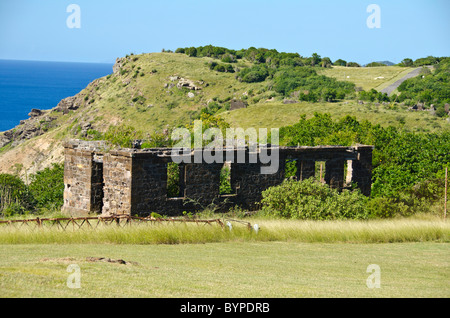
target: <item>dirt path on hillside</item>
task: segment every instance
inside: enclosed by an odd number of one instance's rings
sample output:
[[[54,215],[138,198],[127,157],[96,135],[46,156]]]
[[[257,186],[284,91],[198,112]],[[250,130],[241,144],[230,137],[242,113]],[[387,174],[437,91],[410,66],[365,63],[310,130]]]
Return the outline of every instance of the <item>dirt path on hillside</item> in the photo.
[[[422,68],[423,67],[419,67],[413,70],[409,73],[399,80],[388,86],[380,91],[382,93],[386,93],[389,95],[395,90],[407,79],[415,77],[419,75]],[[427,66],[429,68],[433,66]]]

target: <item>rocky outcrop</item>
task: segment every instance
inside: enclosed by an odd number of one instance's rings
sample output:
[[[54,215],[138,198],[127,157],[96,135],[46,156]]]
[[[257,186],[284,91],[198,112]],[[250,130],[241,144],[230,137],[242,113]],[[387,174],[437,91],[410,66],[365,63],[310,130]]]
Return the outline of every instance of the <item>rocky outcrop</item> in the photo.
[[[77,110],[82,104],[82,100],[79,95],[75,95],[75,96],[65,98],[59,102],[54,111],[59,111],[64,113],[62,114],[66,114],[71,110]]]
[[[177,76],[170,76],[169,79],[172,82],[179,81],[176,85],[178,89],[186,88],[190,90],[201,90],[203,85],[204,86],[209,86],[203,81],[195,81]],[[168,84],[164,87],[168,87],[172,85]]]
[[[240,109],[242,108],[246,108],[248,106],[247,102],[245,102],[241,100],[232,100],[230,103],[230,110]]]
[[[43,113],[43,111],[38,109],[32,109],[30,113],[27,115],[30,117],[37,117],[42,115]]]
[[[181,89],[182,88],[187,88],[190,90],[201,90],[201,87],[197,86],[194,82],[194,81],[187,79],[181,78],[178,83],[177,86],[177,87]]]
[[[55,118],[50,116],[51,111],[45,110],[33,109],[29,114],[30,118],[26,120],[21,120],[19,125],[12,129],[4,132],[0,137],[0,148],[1,148],[9,144],[14,147],[33,137],[40,136],[53,127]]]
[[[128,59],[124,58],[117,58],[115,64],[113,66],[113,73],[119,73],[121,68],[126,61]]]
[[[284,99],[283,102],[283,104],[291,104],[298,103],[298,102],[297,100],[289,99]]]
[[[6,133],[0,133],[0,148],[2,148],[11,142],[10,138],[9,137],[4,134]]]

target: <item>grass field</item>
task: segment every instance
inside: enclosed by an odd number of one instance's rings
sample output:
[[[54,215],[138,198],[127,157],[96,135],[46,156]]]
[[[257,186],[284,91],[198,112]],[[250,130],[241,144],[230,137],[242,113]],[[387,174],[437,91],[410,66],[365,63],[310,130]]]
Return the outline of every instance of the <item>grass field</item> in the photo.
[[[0,245],[0,252],[3,256],[0,261],[0,289],[3,297],[179,297],[187,298],[210,297],[238,298],[257,297],[292,297],[296,298],[309,297],[450,297],[448,266],[450,261],[449,243],[346,244],[342,243],[330,244],[283,242],[229,242],[222,243],[168,245],[122,245],[84,244],[58,245],[54,244]],[[81,274],[81,289],[67,288],[68,273],[66,268],[71,264],[79,265]],[[366,281],[370,275],[366,268],[373,263],[380,267],[380,288],[368,288]],[[122,259],[133,264],[126,265],[115,263],[86,261],[87,257],[108,257],[114,259]]]
[[[61,231],[49,230],[0,228],[0,290],[3,297],[178,297],[188,298],[211,297],[235,298],[260,297],[280,298],[337,297],[449,297],[450,229],[448,223],[432,218],[367,221],[324,222],[251,219],[252,224],[258,223],[261,230],[257,233],[240,224],[235,222],[231,231],[217,226],[201,226],[167,225],[117,228],[111,227],[95,230]],[[70,273],[66,270],[71,263],[79,266],[81,275],[81,288],[75,289],[66,286]],[[380,288],[369,288],[366,283],[370,274],[366,267],[374,263],[380,267]],[[91,262],[91,257],[125,260],[127,264],[99,261]]]
[[[397,106],[393,108],[388,105],[365,104],[361,105],[354,101],[348,101],[333,103],[315,103],[301,102],[294,104],[284,104],[280,101],[275,101],[271,102],[261,102],[257,104],[253,104],[244,109],[239,109],[220,114],[232,127],[236,127],[249,128],[249,127],[277,128],[298,123],[302,114],[307,115],[308,118],[312,117],[314,112],[325,113],[329,113],[333,119],[337,120],[342,118],[346,115],[355,116],[358,121],[367,120],[374,124],[379,124],[383,126],[393,126],[398,127],[402,126],[412,131],[421,132],[432,132],[446,130],[450,129],[450,124],[446,119],[433,116],[427,112],[412,112],[406,111],[406,107]]]
[[[319,74],[335,78],[338,80],[353,82],[358,87],[360,87],[365,90],[375,89],[379,91],[405,76],[415,68],[395,66],[373,67],[367,67],[363,68],[357,67],[350,67],[334,66],[331,68],[327,68],[319,71]]]

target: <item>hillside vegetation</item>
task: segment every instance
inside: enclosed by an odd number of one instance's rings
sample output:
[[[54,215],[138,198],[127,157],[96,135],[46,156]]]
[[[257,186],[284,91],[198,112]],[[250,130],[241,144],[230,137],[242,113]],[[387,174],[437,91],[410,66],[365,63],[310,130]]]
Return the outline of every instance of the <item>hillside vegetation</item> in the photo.
[[[202,118],[209,126],[224,127],[281,128],[292,135],[283,138],[296,138],[299,132],[296,128],[307,120],[317,121],[317,114],[328,114],[326,119],[332,127],[346,116],[363,129],[388,132],[393,143],[413,143],[417,146],[432,140],[440,153],[449,147],[447,143],[440,144],[434,140],[445,140],[450,127],[448,116],[450,59],[430,57],[413,61],[406,59],[396,66],[360,67],[357,63],[338,60],[333,63],[329,58],[318,56],[304,57],[296,53],[285,53],[274,50],[251,48],[237,51],[219,47],[207,46],[195,48],[180,48],[175,51],[137,55],[131,54],[117,60],[110,75],[97,79],[76,95],[65,99],[50,110],[36,110],[28,120],[11,130],[0,134],[0,173],[18,175],[26,184],[40,171],[64,160],[62,142],[70,137],[90,140],[105,139],[121,146],[130,146],[133,139],[145,139],[145,146],[171,146],[170,133],[173,128],[181,126],[189,127],[193,120]],[[362,142],[383,146],[383,141],[367,138],[357,139],[358,132],[344,125],[343,130],[336,129],[339,138],[321,140],[330,144]],[[383,94],[379,91],[414,69],[424,65],[433,65],[419,76],[405,81],[392,96]],[[421,175],[415,174],[403,184],[405,189],[424,179],[428,170],[424,169]],[[389,184],[385,192],[393,187],[394,194],[389,196],[398,200],[400,187]],[[439,167],[432,167],[432,177],[436,178],[445,163],[441,161]],[[424,111],[414,111],[410,108],[419,104]],[[415,172],[406,162],[402,169]],[[311,137],[321,130],[317,127],[313,128]],[[394,161],[395,154],[382,153]],[[298,140],[295,145],[304,143]]]

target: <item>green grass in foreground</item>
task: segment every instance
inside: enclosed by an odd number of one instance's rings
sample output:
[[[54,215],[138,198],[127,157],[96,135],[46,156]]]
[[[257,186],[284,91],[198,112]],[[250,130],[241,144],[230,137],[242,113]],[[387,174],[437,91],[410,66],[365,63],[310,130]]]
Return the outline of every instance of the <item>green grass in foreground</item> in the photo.
[[[8,226],[4,225],[0,227],[0,244],[46,244],[50,243],[67,244],[94,243],[129,244],[160,244],[205,243],[243,241],[258,242],[278,241],[293,242],[311,242],[334,243],[338,242],[355,243],[429,242],[450,242],[450,227],[448,223],[436,218],[420,219],[414,218],[404,219],[357,221],[311,221],[287,220],[248,219],[252,225],[258,224],[260,229],[257,233],[239,222],[232,222],[233,227],[231,232],[227,227],[223,228],[218,225],[209,225],[190,223],[135,224],[120,227],[113,225],[105,226],[95,229],[84,226],[81,230],[69,226],[66,231],[53,227],[45,226],[38,229],[33,226]]]
[[[319,297],[450,297],[448,266],[450,261],[449,244],[441,243],[347,244],[342,243],[328,244],[285,242],[227,242],[223,243],[160,245],[75,244],[70,245],[48,244],[0,245],[0,290],[3,297],[181,297],[189,298],[210,297],[238,298],[257,297],[291,297],[296,298]],[[81,274],[81,289],[72,289],[67,287],[68,274],[67,269],[70,264],[78,264]],[[366,268],[372,263],[380,266],[380,288],[370,289],[366,284],[369,274]],[[134,262],[128,265],[114,263],[86,261],[87,257],[106,257]]]
[[[450,263],[449,224],[437,218],[427,217],[417,218],[363,221],[307,221],[247,219],[260,225],[260,232],[249,231],[243,224],[233,222],[232,230],[218,226],[177,224],[132,226],[122,228],[110,226],[99,229],[66,230],[0,227],[0,290],[3,297],[218,297],[231,298],[262,297],[450,297],[448,267]],[[377,264],[381,270],[381,288],[371,289],[367,287],[367,266]],[[70,273],[66,271],[70,264],[77,264],[81,271],[81,288],[73,289],[66,287]],[[89,256],[126,260],[129,264],[88,261]]]

